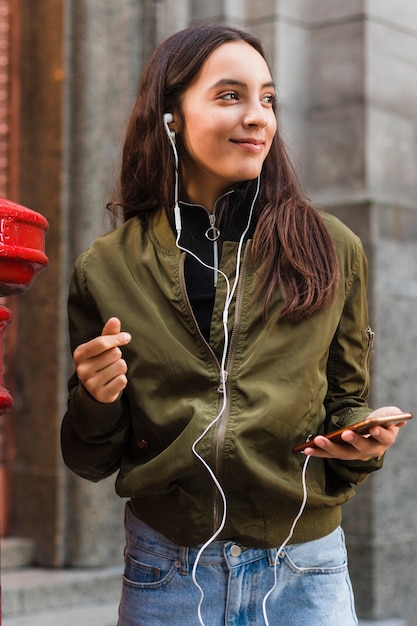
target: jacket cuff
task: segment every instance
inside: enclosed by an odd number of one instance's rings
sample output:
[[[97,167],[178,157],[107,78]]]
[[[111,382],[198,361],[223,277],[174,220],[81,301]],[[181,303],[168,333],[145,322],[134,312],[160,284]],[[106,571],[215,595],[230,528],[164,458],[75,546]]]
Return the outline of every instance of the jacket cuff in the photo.
[[[117,400],[111,403],[103,403],[98,401],[88,392],[84,386],[80,383],[73,391],[69,399],[69,403],[68,412],[70,416],[72,428],[84,441],[100,438],[104,438],[116,430],[119,430],[123,422],[123,407],[120,394]]]
[[[342,479],[350,484],[358,485],[364,482],[370,474],[382,468],[384,460],[384,455],[378,458],[373,458],[367,461],[345,461],[332,459],[328,461],[330,468]]]

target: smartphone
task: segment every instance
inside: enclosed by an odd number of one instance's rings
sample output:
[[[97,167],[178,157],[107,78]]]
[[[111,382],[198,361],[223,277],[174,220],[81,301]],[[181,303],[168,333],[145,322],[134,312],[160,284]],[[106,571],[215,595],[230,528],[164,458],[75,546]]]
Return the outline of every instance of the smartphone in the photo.
[[[410,412],[406,412],[395,415],[370,418],[335,431],[329,434],[323,436],[336,443],[344,442],[341,438],[342,433],[348,430],[364,435],[369,433],[369,429],[375,426],[387,427],[391,425],[400,423],[411,419],[414,415]],[[314,437],[312,437],[311,440],[298,445],[292,450],[296,453],[303,451],[306,447],[316,447],[313,441]]]

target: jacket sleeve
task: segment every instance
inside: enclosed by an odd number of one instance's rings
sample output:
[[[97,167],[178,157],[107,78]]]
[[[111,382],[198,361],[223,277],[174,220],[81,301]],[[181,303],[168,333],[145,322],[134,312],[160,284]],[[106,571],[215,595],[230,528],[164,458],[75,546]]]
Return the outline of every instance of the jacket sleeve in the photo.
[[[91,396],[74,373],[68,382],[68,407],[61,426],[61,447],[64,461],[69,468],[78,475],[89,480],[96,482],[114,473],[120,466],[121,459],[130,428],[130,416],[125,394],[121,394],[114,403],[100,403]],[[85,274],[85,254],[77,262],[71,280],[68,303],[68,310],[71,350],[74,351],[77,346],[101,334],[104,323],[94,302],[88,292],[87,282]]]
[[[326,432],[328,433],[364,419],[373,411],[367,404],[370,379],[370,356],[372,351],[374,334],[369,326],[366,292],[367,282],[367,262],[361,242],[357,238],[351,271],[347,275],[344,307],[337,330],[331,343],[327,368],[328,390],[325,402],[326,408]],[[366,461],[327,460],[328,467],[342,479],[349,483],[359,484],[372,472],[382,467],[383,458]]]

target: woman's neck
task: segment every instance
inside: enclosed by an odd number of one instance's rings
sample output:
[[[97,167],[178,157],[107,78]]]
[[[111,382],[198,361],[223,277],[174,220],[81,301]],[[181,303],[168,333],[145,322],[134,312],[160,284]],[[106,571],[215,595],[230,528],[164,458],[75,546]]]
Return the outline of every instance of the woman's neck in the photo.
[[[190,174],[187,169],[183,167],[181,174],[180,194],[182,199],[188,203],[203,206],[210,214],[213,213],[217,200],[227,192],[230,186],[223,183],[221,185],[216,177],[211,178],[206,173],[194,172]]]

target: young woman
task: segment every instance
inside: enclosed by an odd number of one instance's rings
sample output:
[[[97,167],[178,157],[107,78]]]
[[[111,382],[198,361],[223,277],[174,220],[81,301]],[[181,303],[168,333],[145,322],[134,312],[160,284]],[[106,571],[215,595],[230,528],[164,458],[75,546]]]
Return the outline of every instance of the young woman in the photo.
[[[125,140],[118,195],[111,206],[122,209],[124,224],[99,239],[77,260],[69,294],[70,335],[76,371],[70,381],[69,403],[62,429],[62,450],[67,465],[80,476],[95,482],[117,471],[116,492],[126,499],[126,551],[119,626],[220,625],[350,626],[356,623],[341,523],[341,505],[353,495],[352,487],[382,465],[382,456],[393,443],[399,429],[374,427],[369,438],[348,430],[339,444],[318,435],[302,455],[292,449],[309,437],[352,424],[368,416],[401,412],[394,406],[372,412],[367,403],[369,356],[373,334],[368,325],[366,298],[366,262],[360,240],[334,217],[313,210],[300,190],[277,128],[275,87],[260,42],[249,34],[223,25],[203,25],[177,33],[158,47],[143,74]]]

